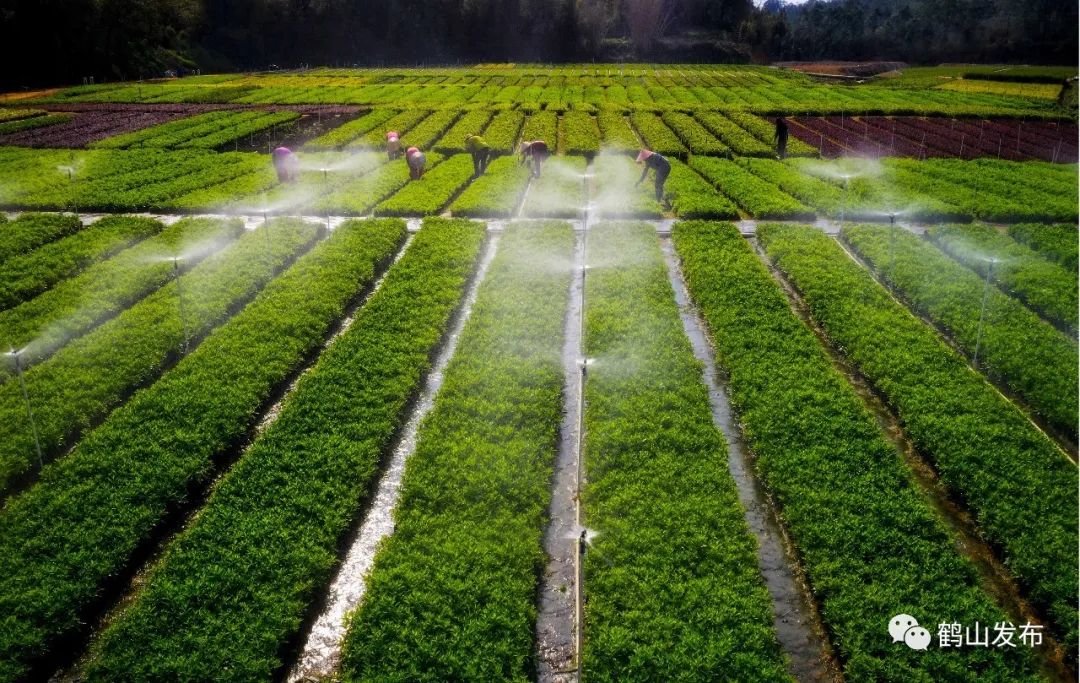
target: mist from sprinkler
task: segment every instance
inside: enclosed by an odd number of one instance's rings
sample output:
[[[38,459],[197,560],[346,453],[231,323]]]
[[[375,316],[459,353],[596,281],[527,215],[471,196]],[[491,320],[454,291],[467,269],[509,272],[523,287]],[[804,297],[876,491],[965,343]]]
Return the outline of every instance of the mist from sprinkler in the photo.
[[[185,309],[183,292],[181,282],[180,264],[182,257],[176,256],[172,258],[174,280],[177,294],[178,304],[178,311],[181,323],[183,335],[183,351],[185,355],[189,352],[190,339]]]
[[[43,467],[43,454],[41,446],[39,433],[25,381],[21,359],[21,354],[25,351],[25,347],[22,349],[16,350],[12,348],[6,355],[12,359],[20,387],[29,423],[30,423],[34,439],[39,468]]]
[[[987,266],[979,322],[977,332],[977,337],[972,362],[973,366],[977,367],[978,361],[978,357],[981,346],[981,341],[990,292],[990,284],[994,266],[1001,261],[994,257],[989,257],[985,259]]]

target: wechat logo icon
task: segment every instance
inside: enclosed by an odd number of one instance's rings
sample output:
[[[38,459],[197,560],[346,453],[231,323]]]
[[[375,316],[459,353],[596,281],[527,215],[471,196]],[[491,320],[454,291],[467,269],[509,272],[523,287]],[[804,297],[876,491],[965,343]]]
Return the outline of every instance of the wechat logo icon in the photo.
[[[906,614],[898,614],[890,620],[888,629],[894,643],[903,642],[910,648],[916,650],[926,650],[931,642],[931,636],[928,630],[920,626],[915,618]]]

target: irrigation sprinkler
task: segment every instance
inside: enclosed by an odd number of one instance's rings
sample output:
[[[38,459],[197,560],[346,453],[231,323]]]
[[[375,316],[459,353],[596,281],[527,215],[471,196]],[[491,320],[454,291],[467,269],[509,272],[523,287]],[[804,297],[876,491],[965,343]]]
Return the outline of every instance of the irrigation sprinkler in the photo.
[[[182,257],[176,256],[172,258],[174,281],[176,286],[178,305],[178,311],[181,323],[183,335],[183,349],[185,355],[189,352],[190,338],[187,321],[180,275],[180,263]]]
[[[20,361],[21,350],[11,349],[7,355],[13,359],[16,374],[18,378],[23,399],[28,418],[32,431],[34,439],[39,468],[43,467],[43,456],[39,434],[25,382],[21,360]]]
[[[847,197],[850,175],[846,174],[842,176],[844,181],[840,220],[840,229],[843,229],[845,219],[847,202]]]
[[[984,285],[984,289],[977,333],[976,345],[973,356],[972,364],[977,367],[979,353],[981,345],[981,340],[988,301],[990,284],[993,268],[998,261],[998,259],[992,257],[987,259],[988,265]]]
[[[889,251],[888,256],[889,270],[890,274],[895,274],[895,242],[896,232],[895,234],[896,225],[895,221],[896,217],[896,213],[891,211],[888,215],[890,220],[889,239]]]

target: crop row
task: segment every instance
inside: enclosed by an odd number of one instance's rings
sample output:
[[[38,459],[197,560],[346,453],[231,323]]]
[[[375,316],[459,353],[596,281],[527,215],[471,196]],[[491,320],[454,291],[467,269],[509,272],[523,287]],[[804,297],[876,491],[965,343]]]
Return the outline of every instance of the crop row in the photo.
[[[596,119],[587,113],[573,111],[567,113],[559,119],[559,149],[565,154],[594,154],[599,151],[601,135]]]
[[[905,680],[1038,680],[1030,650],[1001,648],[933,649],[920,652],[893,643],[884,625],[890,614],[911,614],[922,623],[948,622],[993,624],[1006,618],[984,591],[973,565],[959,556],[952,537],[913,483],[899,452],[888,443],[871,413],[833,365],[812,332],[798,319],[780,288],[733,225],[688,222],[676,224],[673,235],[689,288],[711,331],[720,367],[728,375],[732,403],[740,416],[744,437],[755,456],[759,474],[781,511],[846,677],[852,680],[900,681]]]
[[[50,214],[25,214],[14,220],[6,222],[0,230],[0,267],[10,260],[21,255],[27,255],[43,245],[73,234],[82,229],[83,225],[77,216]]]
[[[599,360],[588,367],[585,388],[583,524],[596,534],[584,557],[584,669],[589,681],[644,681],[789,680],[772,621],[771,601],[758,570],[755,540],[748,529],[727,464],[725,443],[713,420],[699,364],[684,333],[655,230],[646,223],[602,223],[589,231],[586,248],[591,267],[585,285],[585,356]]]
[[[651,150],[667,156],[676,157],[685,156],[687,151],[686,147],[679,138],[664,122],[658,115],[647,112],[633,112],[630,117],[630,121],[640,136],[645,146]]]
[[[165,148],[182,147],[194,147],[212,149],[238,138],[299,118],[298,114],[291,112],[270,113],[255,111],[216,111],[174,121],[105,139],[89,146],[98,148],[161,147]]]
[[[147,218],[124,216],[108,216],[70,236],[45,245],[32,252],[15,256],[0,263],[0,310],[10,308],[37,295],[63,280],[71,277],[97,262],[107,258],[138,241],[156,234],[165,227],[160,223]]]
[[[286,223],[249,232],[232,245],[89,333],[70,342],[47,359],[24,371],[25,384],[32,397],[34,425],[30,425],[18,382],[9,381],[0,386],[0,494],[7,495],[18,479],[34,469],[38,441],[45,459],[62,451],[135,391],[158,376],[259,291],[274,274],[311,243],[317,231],[310,225]]]
[[[672,167],[671,173],[664,187],[664,196],[669,202],[675,213],[681,218],[738,219],[739,215],[738,208],[691,167],[676,159],[668,159]]]
[[[465,139],[471,135],[482,135],[493,115],[491,111],[477,110],[465,112],[446,132],[433,146],[434,150],[449,154],[465,152]]]
[[[755,217],[761,219],[793,219],[814,218],[814,211],[772,184],[762,179],[730,160],[719,158],[696,156],[691,159],[690,166],[700,173],[736,203]]]
[[[340,148],[365,134],[378,129],[398,113],[394,110],[382,108],[373,110],[358,118],[349,121],[306,143],[305,148],[313,150]]]
[[[212,678],[225,666],[236,667],[237,678],[268,679],[281,667],[281,645],[295,637],[304,614],[311,608],[337,560],[340,541],[363,508],[356,503],[366,494],[388,448],[463,291],[483,240],[482,225],[429,219],[346,332],[336,339],[290,394],[277,420],[258,438],[216,488],[194,524],[171,545],[167,559],[153,570],[150,580],[130,610],[95,643],[93,675],[102,679],[119,672],[153,678]],[[263,559],[267,547],[276,548],[272,572]],[[345,224],[360,236],[373,224]],[[400,232],[404,226],[396,221],[388,224]],[[192,611],[193,600],[204,608]]]
[[[322,341],[333,322],[374,278],[375,264],[388,259],[403,233],[401,223],[365,224],[345,224],[263,290],[255,300],[214,333],[162,379],[137,395],[80,443],[69,456],[46,468],[36,486],[8,503],[0,514],[0,602],[7,626],[0,634],[0,680],[14,680],[44,664],[59,640],[79,633],[85,619],[104,597],[102,591],[111,578],[128,570],[134,552],[156,538],[167,515],[184,505],[191,493],[204,487],[220,462],[245,434],[259,408]],[[284,220],[276,224],[279,234],[307,230]],[[40,589],[26,592],[31,583]]]
[[[342,654],[343,680],[526,680],[533,652],[537,577],[545,560],[541,541],[550,492],[550,478],[561,421],[563,374],[560,356],[574,241],[568,224],[548,223],[537,226],[512,225],[500,241],[433,408],[422,423],[416,449],[405,468],[393,535],[382,545],[369,576],[367,596],[351,621]],[[453,615],[455,626],[447,629],[447,615]]]
[[[8,135],[30,130],[72,121],[74,117],[72,114],[64,113],[52,113],[44,115],[14,120],[9,120],[0,124],[0,136]]]
[[[1078,324],[1077,274],[1038,256],[1033,250],[990,226],[981,225],[969,226],[942,225],[931,227],[926,234],[943,250],[982,276],[989,276],[1002,289],[1018,298],[1049,321],[1065,326],[1075,334]]]
[[[97,264],[92,265],[79,275],[60,282],[45,292],[8,310],[0,311],[0,343],[20,350],[21,361],[26,365],[40,361],[71,340],[77,338],[164,284],[174,277],[174,267],[169,257],[184,254],[179,271],[184,273],[239,234],[243,228],[239,223],[204,219],[184,219],[163,230],[160,234]],[[6,365],[0,369],[0,379],[11,377],[14,369]]]
[[[720,141],[708,128],[689,115],[684,113],[669,111],[662,115],[662,121],[666,123],[693,155],[711,155],[730,156],[732,152],[729,146]]]
[[[1054,102],[1002,96],[989,93],[894,88],[872,85],[844,88],[815,83],[803,75],[791,72],[721,74],[682,69],[666,77],[648,73],[637,75],[558,75],[551,72],[522,77],[479,72],[448,79],[432,71],[421,71],[393,80],[386,72],[373,76],[361,71],[324,79],[310,76],[254,75],[218,83],[190,84],[186,78],[175,84],[131,86],[116,85],[69,89],[40,100],[50,102],[225,102],[253,104],[303,104],[332,103],[399,107],[454,108],[500,104],[531,109],[578,109],[589,111],[610,107],[657,111],[674,108],[695,109],[751,110],[766,113],[830,113],[849,112],[919,115],[933,114],[991,116],[1012,115],[1055,117]]]
[[[907,431],[922,453],[932,458],[944,484],[973,510],[976,523],[989,542],[1003,551],[1005,561],[1040,608],[1048,612],[1064,642],[1074,642],[1077,632],[1077,575],[1075,559],[1078,536],[1075,508],[1077,470],[1044,434],[1039,433],[1019,410],[978,376],[968,371],[964,359],[946,346],[929,327],[910,315],[830,238],[809,226],[765,226],[758,234],[774,262],[790,277],[829,336],[897,410]]]
[[[606,151],[614,152],[635,151],[641,147],[641,143],[623,114],[619,112],[601,111],[597,116],[597,121],[601,136],[601,144]]]
[[[512,216],[527,186],[531,168],[521,165],[516,156],[502,156],[492,161],[485,173],[469,185],[454,202],[450,207],[454,216],[496,218],[508,218]]]
[[[436,214],[452,200],[473,177],[474,170],[471,156],[467,154],[457,154],[447,158],[422,176],[419,180],[410,182],[403,188],[388,199],[375,207],[375,214],[382,216],[426,216]]]
[[[1076,225],[1018,224],[1008,227],[1008,235],[1029,246],[1041,256],[1046,259],[1064,266],[1069,272],[1076,272],[1078,268],[1078,234]]]
[[[992,288],[987,289],[982,278],[942,253],[932,245],[907,231],[876,226],[847,226],[842,231],[842,238],[857,251],[902,298],[945,330],[964,352],[977,360],[978,366],[992,378],[1001,381],[1024,400],[1034,413],[1066,433],[1075,435],[1078,405],[1076,389],[1078,380],[1076,342],[1054,328],[1016,300]]]

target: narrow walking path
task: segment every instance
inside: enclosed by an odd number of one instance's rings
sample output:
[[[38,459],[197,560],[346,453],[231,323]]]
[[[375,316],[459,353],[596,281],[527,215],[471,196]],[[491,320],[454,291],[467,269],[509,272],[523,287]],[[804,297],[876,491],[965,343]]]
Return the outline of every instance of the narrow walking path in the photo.
[[[691,343],[695,356],[703,365],[703,379],[708,389],[714,422],[727,442],[729,471],[734,479],[747,524],[758,541],[758,565],[772,599],[775,629],[781,646],[789,661],[789,671],[799,682],[841,681],[839,670],[816,608],[785,533],[779,523],[775,508],[757,480],[751,458],[745,449],[723,380],[717,373],[714,353],[703,322],[690,297],[670,238],[661,238],[664,256],[685,332]]]
[[[584,302],[585,232],[579,229],[576,234],[574,275],[571,284],[564,334],[563,359],[565,381],[563,398],[564,412],[552,484],[552,496],[549,511],[549,523],[542,542],[549,561],[540,582],[536,634],[538,683],[576,683],[580,677],[581,597],[579,540],[581,531],[579,493],[580,489],[584,363],[582,356],[582,335]]]
[[[340,661],[342,642],[347,624],[347,616],[358,607],[366,591],[366,579],[381,541],[394,531],[393,513],[398,501],[405,463],[415,450],[420,423],[431,409],[442,383],[445,369],[457,348],[461,333],[473,307],[479,287],[496,252],[498,239],[497,233],[490,238],[456,319],[435,361],[386,467],[370,506],[331,583],[317,618],[304,639],[303,647],[287,678],[290,683],[326,679],[334,674]]]

